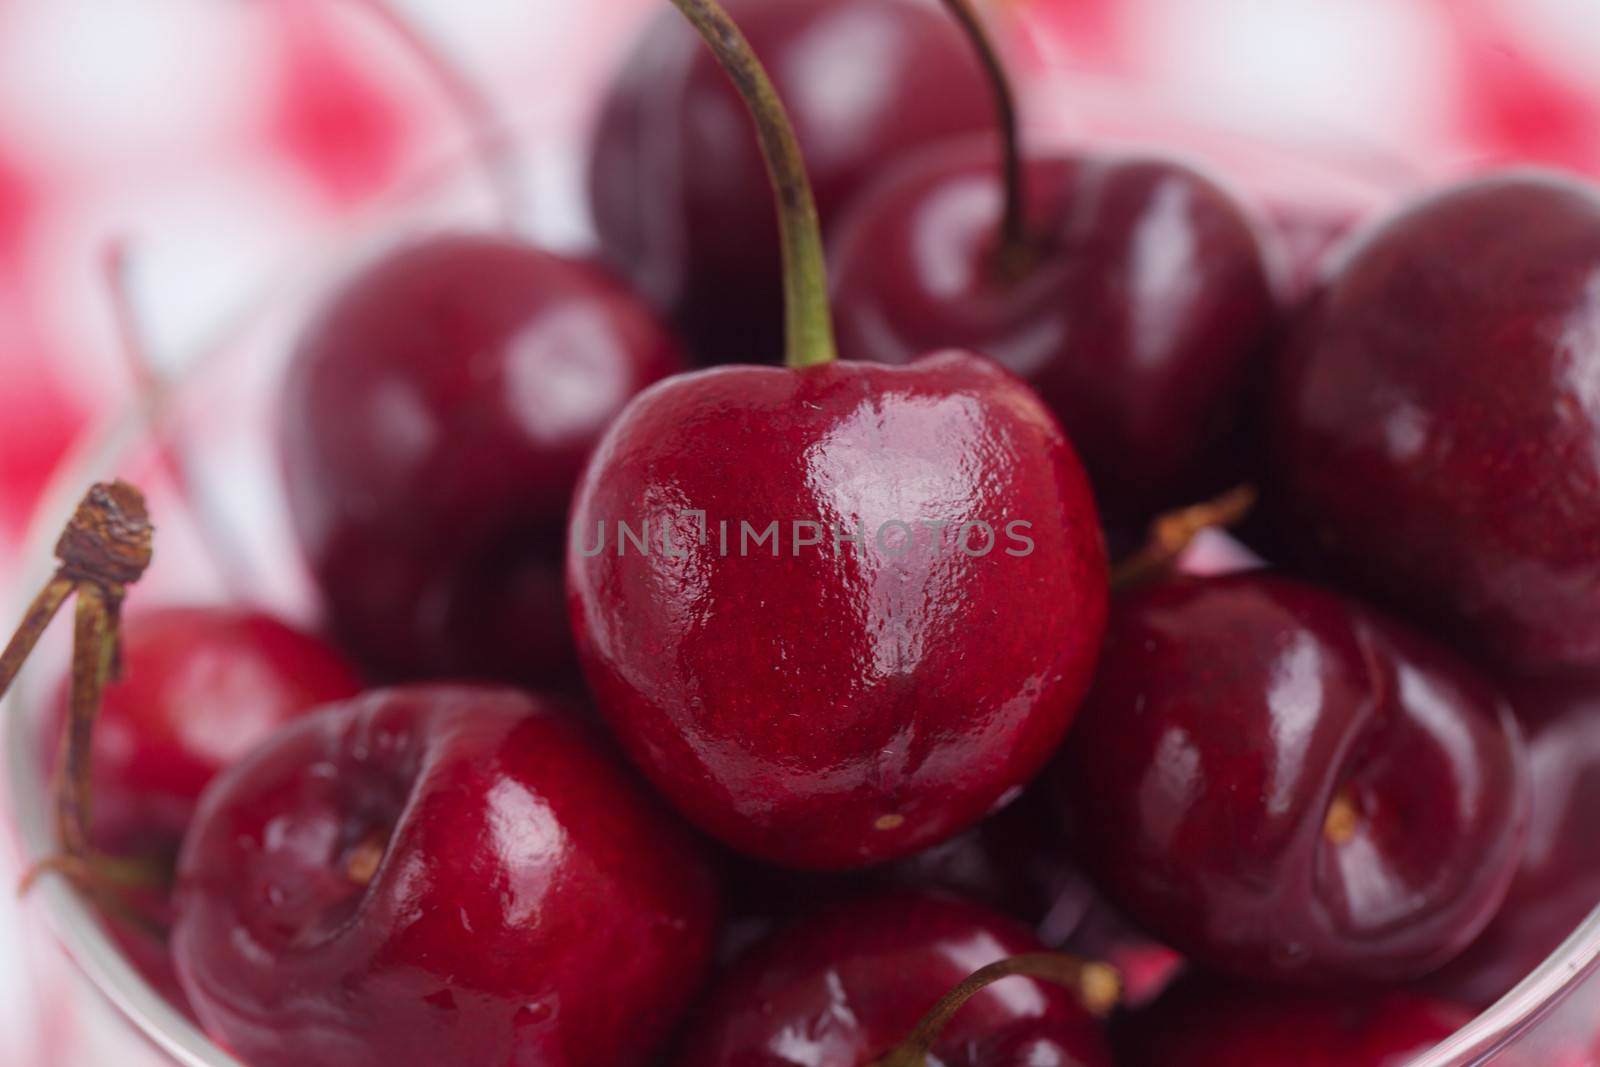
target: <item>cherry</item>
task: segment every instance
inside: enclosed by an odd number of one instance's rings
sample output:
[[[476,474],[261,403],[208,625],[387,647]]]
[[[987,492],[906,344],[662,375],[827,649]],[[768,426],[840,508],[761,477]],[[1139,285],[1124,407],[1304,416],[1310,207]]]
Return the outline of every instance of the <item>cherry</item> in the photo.
[[[949,352],[900,368],[837,362],[805,369],[729,367],[673,379],[631,404],[599,448],[575,500],[568,575],[579,646],[599,709],[649,776],[692,820],[741,851],[781,864],[821,868],[853,866],[906,855],[971,825],[1040,769],[1065,732],[1091,673],[1105,612],[1106,566],[1092,501],[1069,444],[1027,388],[991,361]],[[655,532],[647,555],[621,539],[622,525]],[[1026,521],[1033,546],[1007,540],[1007,524]],[[830,523],[848,535],[865,530],[860,546],[834,542]],[[990,523],[994,538],[977,529],[956,540],[967,523]],[[704,513],[709,531],[701,541],[691,510]],[[771,538],[756,546],[752,537],[775,522]],[[939,533],[913,524],[947,523]]]
[[[1275,323],[1276,305],[1255,222],[1235,197],[1189,167],[1158,158],[1023,153],[1009,77],[969,0],[945,0],[967,28],[991,76],[1003,134],[999,146],[977,139],[927,149],[897,166],[843,215],[834,233],[835,302],[843,356],[902,364],[933,347],[962,346],[994,357],[1035,386],[1084,456],[1103,509],[1116,523],[1141,522],[1154,512],[1239,480],[1240,459],[1227,455],[1241,403]]]
[[[716,362],[774,356],[781,345],[780,256],[758,141],[733,86],[695,38],[668,13],[649,25],[607,96],[591,153],[590,190],[593,212],[607,261],[673,317],[701,360]],[[740,0],[729,8],[772,75],[794,121],[826,223],[888,162],[919,146],[993,126],[982,74],[954,24],[934,9],[904,0]]]
[[[1283,529],[1362,588],[1521,672],[1567,674],[1600,672],[1600,402],[1592,384],[1600,374],[1600,292],[1592,283],[1600,269],[1600,193],[1587,184],[1552,174],[1526,172],[1491,176],[1437,193],[1368,233],[1322,290],[1277,368],[1268,409],[1275,495]]]
[[[1223,189],[1187,167],[1155,158],[1035,157],[1027,161],[1032,253],[1024,267],[1010,272],[996,260],[1004,192],[993,149],[985,142],[970,142],[926,153],[899,168],[843,218],[835,232],[834,278],[841,351],[845,357],[903,363],[936,344],[961,345],[994,357],[1035,386],[1082,453],[1105,511],[1130,523],[1237,477],[1224,450],[1274,319],[1275,305],[1257,236],[1242,207]]]
[[[1404,992],[1331,993],[1233,986],[1206,975],[1180,982],[1147,1008],[1130,1014],[1112,1031],[1119,1067],[1280,1067],[1291,1063],[1307,1067],[1403,1067],[1471,1021],[1471,1013],[1456,1005]]]
[[[1008,957],[1041,950],[1024,926],[982,907],[942,895],[891,889],[844,901],[786,927],[751,950],[722,975],[690,1025],[676,1064],[692,1067],[869,1067],[906,1038],[940,998],[974,971]],[[1098,1024],[1070,992],[1018,975],[982,989],[950,1020],[934,1047],[938,1062],[948,1067],[1101,1067],[1111,1062]]]
[[[582,724],[550,705],[509,690],[435,684],[377,692],[300,719],[215,781],[204,797],[181,856],[173,948],[181,978],[200,1017],[217,1039],[255,1067],[316,1067],[448,1063],[465,1067],[573,1063],[602,1067],[642,1064],[694,995],[710,955],[718,909],[715,879],[696,845],[634,782]]]
[[[302,340],[289,372],[282,418],[283,449],[292,515],[340,637],[382,677],[482,676],[529,684],[570,685],[575,672],[563,605],[561,563],[568,502],[583,462],[603,429],[637,391],[682,366],[675,344],[644,307],[605,272],[507,238],[448,234],[409,245],[364,271],[337,295]]]
[[[1463,950],[1490,920],[1503,898],[1522,845],[1527,806],[1525,755],[1511,712],[1497,692],[1446,650],[1334,594],[1271,573],[1251,572],[1212,578],[1178,578],[1134,588],[1115,603],[1097,681],[1051,775],[1054,795],[1082,863],[1104,892],[1137,922],[1198,963],[1247,977],[1296,981],[1397,980],[1425,975]]]
[[[797,143],[763,69],[715,0],[676,0],[753,106],[781,208],[788,331],[786,367],[725,367],[674,378],[635,398],[591,458],[574,503],[567,572],[574,632],[597,705],[637,763],[690,820],[744,853],[787,866],[843,869],[904,856],[974,824],[1033,777],[1064,734],[1092,669],[1104,619],[1107,575],[1097,515],[1078,461],[1056,423],[1023,383],[992,362],[964,352],[938,353],[903,368],[835,362],[820,229]]]
[[[318,705],[354,696],[360,682],[338,652],[321,641],[261,612],[225,607],[170,606],[138,612],[127,624],[122,644],[122,677],[106,686],[93,738],[92,766],[96,801],[92,835],[97,846],[111,853],[174,857],[202,792],[215,775],[250,751],[278,727]],[[65,685],[59,699],[61,720],[67,716]]]
[[[1528,733],[1528,760],[1532,790],[1531,820],[1522,859],[1503,907],[1471,948],[1427,982],[1427,989],[1479,1009],[1492,1004],[1548,958],[1600,902],[1600,836],[1594,833],[1593,814],[1600,806],[1600,691],[1591,683],[1520,683],[1510,688],[1512,702]]]

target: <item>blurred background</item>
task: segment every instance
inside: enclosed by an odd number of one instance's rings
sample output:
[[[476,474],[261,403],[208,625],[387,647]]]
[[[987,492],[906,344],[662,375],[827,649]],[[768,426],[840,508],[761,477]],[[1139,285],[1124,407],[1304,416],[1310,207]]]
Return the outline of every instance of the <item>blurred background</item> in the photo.
[[[106,281],[109,249],[124,249],[127,279],[157,371],[171,373],[267,285],[391,196],[404,178],[459,150],[466,137],[456,112],[388,23],[381,0],[0,0],[0,605],[7,630],[20,607],[17,543],[50,472],[93,425],[135,396],[137,379],[120,349]],[[1434,179],[1516,159],[1600,174],[1600,7],[1593,0],[991,0],[1027,80],[1031,125],[1061,137],[1093,136],[1109,102],[1142,101],[1114,125],[1133,139],[1161,139],[1136,116],[1178,107],[1223,127],[1280,142],[1335,146],[1395,195]],[[560,247],[583,247],[588,232],[580,195],[584,137],[603,84],[645,16],[666,0],[389,0],[389,6],[472,78],[499,110],[554,133],[524,160],[530,235]],[[19,863],[8,838],[0,844],[0,1067],[138,1063],[128,1039],[95,1010],[28,905],[8,893]],[[1247,185],[1271,184],[1243,155],[1233,177]]]

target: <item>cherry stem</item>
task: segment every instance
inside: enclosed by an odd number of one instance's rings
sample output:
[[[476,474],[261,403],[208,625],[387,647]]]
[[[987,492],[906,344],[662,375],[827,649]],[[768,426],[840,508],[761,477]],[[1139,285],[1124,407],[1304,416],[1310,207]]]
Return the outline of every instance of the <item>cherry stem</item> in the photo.
[[[677,8],[701,35],[751,111],[777,201],[784,268],[786,331],[786,365],[795,369],[829,363],[837,358],[821,229],[814,196],[796,134],[772,82],[742,32],[716,0],[672,0]]]
[[[997,262],[1005,275],[1013,277],[1025,271],[1030,255],[1026,218],[1026,180],[1021,151],[1021,137],[1017,96],[1003,56],[972,0],[943,0],[945,6],[965,31],[976,51],[993,89],[1002,143],[1005,195],[1001,245]]]
[[[151,560],[153,532],[142,493],[124,482],[96,483],[83,498],[56,545],[58,569],[33,602],[0,658],[0,697],[10,688],[23,664],[68,596],[77,594],[69,712],[64,729],[65,738],[53,788],[57,838],[61,856],[38,867],[38,874],[54,870],[66,873],[95,866],[89,843],[92,807],[91,782],[91,741],[105,683],[120,671],[120,614],[127,587],[141,577]],[[38,875],[30,875],[23,885],[31,885]]]
[[[249,600],[248,591],[258,584],[250,578],[252,567],[238,537],[219,509],[211,507],[207,496],[199,491],[184,436],[177,424],[162,425],[158,417],[159,399],[169,386],[152,358],[129,283],[130,263],[130,241],[119,236],[108,241],[101,255],[104,283],[123,359],[140,399],[148,432],[155,444],[158,459],[199,528],[202,542],[219,579],[236,600]]]
[[[1072,991],[1091,1014],[1102,1017],[1114,1007],[1121,994],[1121,980],[1116,970],[1108,964],[1084,961],[1072,956],[1056,953],[1036,953],[1014,956],[984,967],[967,978],[941,1000],[900,1045],[874,1063],[871,1067],[927,1067],[931,1049],[947,1025],[972,997],[995,982],[1014,976],[1023,976],[1050,982]]]
[[[1212,500],[1161,515],[1152,523],[1145,547],[1115,566],[1111,578],[1112,588],[1121,589],[1160,576],[1170,571],[1199,534],[1209,529],[1233,527],[1247,517],[1257,501],[1257,492],[1252,486],[1239,486]]]
[[[496,108],[487,95],[457,64],[449,60],[429,36],[396,10],[392,0],[347,0],[362,9],[412,55],[470,132],[473,149],[479,160],[485,180],[496,203],[501,222],[508,228],[515,224],[521,208],[518,176],[502,149],[503,124],[498,117]]]

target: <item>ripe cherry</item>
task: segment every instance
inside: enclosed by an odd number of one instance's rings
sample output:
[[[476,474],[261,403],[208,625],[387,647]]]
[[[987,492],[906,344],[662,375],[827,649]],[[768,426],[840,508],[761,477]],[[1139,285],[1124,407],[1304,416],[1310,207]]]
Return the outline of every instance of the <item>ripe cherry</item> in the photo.
[[[569,1063],[606,1067],[643,1064],[694,995],[709,959],[718,910],[715,880],[694,841],[649,798],[588,730],[563,711],[510,690],[422,685],[371,694],[300,719],[212,783],[181,853],[173,948],[182,981],[202,1021],[219,1041],[255,1067],[354,1067],[448,1063],[465,1067]]]
[[[1206,975],[1181,981],[1151,1005],[1126,1017],[1113,1031],[1118,1067],[1304,1067],[1404,1067],[1471,1021],[1471,1012],[1450,1003],[1403,992],[1330,993],[1234,986]]]
[[[593,211],[607,261],[675,320],[703,362],[772,358],[781,350],[783,314],[778,236],[757,137],[733,85],[691,32],[668,13],[648,27],[608,95],[595,138],[589,177]],[[992,127],[992,113],[981,72],[954,23],[929,6],[900,0],[740,0],[729,9],[768,70],[793,117],[825,224],[875,173],[912,148]]]
[[[1464,954],[1426,982],[1428,990],[1480,1009],[1493,1003],[1546,960],[1600,902],[1600,836],[1594,832],[1594,812],[1600,809],[1600,690],[1592,683],[1521,683],[1510,687],[1510,698],[1526,730],[1532,797],[1527,843],[1504,905],[1485,931]]]
[[[1104,618],[1107,574],[1092,501],[1069,444],[1027,388],[995,364],[965,353],[946,353],[900,368],[834,363],[808,368],[724,368],[671,380],[631,405],[597,452],[575,502],[569,572],[574,624],[597,705],[646,773],[692,820],[741,851],[778,863],[821,868],[856,866],[908,854],[972,825],[1038,771],[1063,736],[1090,676]],[[648,555],[620,539],[621,524],[653,532]],[[974,528],[964,544],[989,552],[973,559],[956,536],[966,523],[990,523],[994,538]],[[1003,528],[1020,519],[1034,545],[1009,542]],[[830,526],[864,533],[862,545],[834,542]],[[774,523],[777,540],[756,546],[747,533]],[[701,542],[691,511],[704,512],[710,531]]]
[[[290,369],[282,415],[283,449],[292,516],[338,633],[363,662],[385,678],[469,675],[560,687],[576,683],[563,602],[561,564],[568,502],[585,458],[604,428],[636,392],[682,366],[675,343],[636,299],[601,270],[505,238],[456,235],[432,238],[399,250],[362,273],[335,297],[303,339]]]
[[[1028,931],[1011,919],[953,897],[891,889],[842,902],[784,928],[755,947],[723,974],[691,1023],[676,1063],[689,1067],[863,1067],[880,1063],[950,990],[980,968],[1017,955],[1042,951]],[[938,1063],[951,1067],[1109,1067],[1110,1058],[1098,1023],[1069,991],[1019,975],[1003,979],[977,993],[948,1023],[933,1048]]]
[[[356,695],[360,680],[338,652],[320,640],[261,612],[227,607],[171,606],[134,612],[124,627],[121,676],[106,686],[94,734],[92,760],[96,802],[93,827],[95,845],[108,852],[174,858],[202,791],[221,770],[240,759],[278,728],[316,706]],[[65,719],[67,696],[64,686],[58,703]]]
[[[904,856],[972,825],[1035,775],[1065,732],[1091,672],[1104,621],[1107,575],[1097,515],[1078,461],[1054,420],[1024,384],[991,360],[949,351],[901,367],[835,362],[819,230],[798,148],[763,73],[733,24],[706,0],[677,0],[753,100],[783,208],[789,347],[786,367],[727,367],[674,378],[636,399],[612,427],[590,461],[574,503],[567,572],[574,629],[597,705],[635,760],[683,813],[742,852],[788,866],[841,869]]]
[[[1420,976],[1454,958],[1483,929],[1501,902],[1522,846],[1527,807],[1525,756],[1515,722],[1499,694],[1446,650],[1330,592],[1258,571],[1208,579],[1178,578],[1134,588],[1115,603],[1096,683],[1052,773],[1055,796],[1080,860],[1108,897],[1137,922],[1199,964],[1249,977],[1288,981],[1398,980]]]
[[[1029,381],[1061,420],[1089,469],[1103,510],[1114,523],[1140,523],[1163,507],[1189,502],[1240,477],[1241,459],[1228,455],[1247,386],[1254,380],[1277,310],[1255,223],[1235,197],[1189,167],[1157,158],[1022,153],[1010,81],[969,0],[945,0],[967,26],[991,74],[1001,118],[1001,145],[972,140],[930,148],[895,168],[847,211],[834,232],[835,302],[843,357],[902,364],[933,348],[958,346],[990,355]]]
[[[1524,673],[1600,673],[1600,401],[1593,383],[1600,379],[1600,289],[1600,192],[1590,185],[1552,174],[1511,173],[1477,180],[1431,196],[1368,233],[1323,290],[1279,364],[1268,407],[1273,425],[1268,448],[1283,529],[1367,590]]]

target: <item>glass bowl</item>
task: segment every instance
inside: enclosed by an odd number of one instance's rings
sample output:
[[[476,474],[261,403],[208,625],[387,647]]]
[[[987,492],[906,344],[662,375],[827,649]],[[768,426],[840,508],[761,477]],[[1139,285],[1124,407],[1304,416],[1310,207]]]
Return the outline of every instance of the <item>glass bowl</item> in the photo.
[[[292,339],[312,300],[345,270],[396,241],[447,227],[489,227],[480,178],[463,163],[472,154],[458,145],[373,212],[304,257],[252,305],[223,323],[213,342],[200,345],[175,383],[116,412],[91,433],[58,472],[34,518],[26,545],[21,595],[31,595],[53,570],[51,551],[62,524],[89,483],[116,475],[145,487],[158,530],[156,564],[132,594],[134,605],[172,600],[239,600],[315,625],[316,599],[290,535],[274,450],[274,397]],[[1139,89],[1044,78],[1040,93],[1072,91],[1074,127],[1046,132],[1050,138],[1177,151],[1230,178],[1272,216],[1352,221],[1392,200],[1422,178],[1415,171],[1361,149],[1344,133],[1250,131],[1172,100],[1154,99]],[[1411,1067],[1583,1067],[1600,1062],[1600,913],[1600,907],[1548,960],[1508,995]],[[192,1067],[241,1067],[155,991],[123,954],[98,914],[63,881],[49,877],[33,890],[54,934],[102,999],[77,1011],[117,1014],[132,1033],[154,1045],[160,1062]],[[41,759],[52,686],[64,659],[60,624],[38,659],[25,670],[4,710],[9,805],[26,857],[51,854],[53,834]],[[550,153],[539,124],[518,124],[503,135],[516,142],[540,141],[538,189],[567,191],[536,205],[535,233],[573,233],[579,144]],[[180,479],[160,451],[176,442]]]

